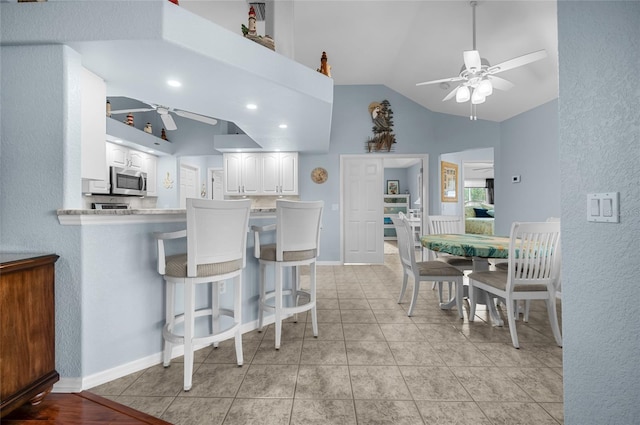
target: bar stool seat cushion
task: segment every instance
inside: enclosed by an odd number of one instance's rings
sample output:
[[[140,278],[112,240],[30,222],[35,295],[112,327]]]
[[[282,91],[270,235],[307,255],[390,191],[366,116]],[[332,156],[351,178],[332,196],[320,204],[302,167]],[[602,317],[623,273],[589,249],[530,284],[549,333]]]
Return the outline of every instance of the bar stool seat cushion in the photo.
[[[230,261],[218,263],[202,264],[197,265],[197,277],[222,275],[243,269],[243,263],[242,259],[238,259]],[[166,275],[173,277],[187,277],[187,253],[170,256],[166,257]]]
[[[283,261],[287,262],[292,261],[301,261],[313,259],[317,256],[316,249],[310,249],[312,250],[290,251],[283,251]],[[276,244],[268,244],[266,245],[261,245],[260,250],[260,259],[266,261],[276,261]]]

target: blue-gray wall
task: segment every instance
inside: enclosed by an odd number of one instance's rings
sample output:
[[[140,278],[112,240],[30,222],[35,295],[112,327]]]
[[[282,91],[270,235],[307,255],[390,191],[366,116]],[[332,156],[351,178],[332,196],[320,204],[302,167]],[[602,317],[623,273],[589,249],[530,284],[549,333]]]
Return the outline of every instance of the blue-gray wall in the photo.
[[[640,83],[638,76],[640,65],[640,1],[565,1],[558,1],[559,79],[559,146],[563,247],[563,310],[565,423],[570,425],[597,424],[637,424],[640,420],[640,370],[638,363],[640,348],[640,317],[638,313],[640,253]],[[586,193],[616,191],[620,193],[620,224],[586,222]]]

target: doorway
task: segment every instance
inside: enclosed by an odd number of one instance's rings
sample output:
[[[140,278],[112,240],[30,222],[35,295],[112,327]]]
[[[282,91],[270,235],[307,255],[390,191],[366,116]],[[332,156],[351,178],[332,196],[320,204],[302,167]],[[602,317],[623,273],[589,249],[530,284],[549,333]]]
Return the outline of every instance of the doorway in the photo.
[[[180,168],[179,192],[180,208],[182,209],[186,208],[186,198],[200,198],[199,183],[200,168],[192,165],[181,163]]]
[[[385,168],[413,168],[415,175],[411,177],[402,176],[388,180],[399,180],[399,191],[403,194],[409,190],[412,199],[408,204],[405,213],[409,213],[409,208],[428,212],[428,154],[370,154],[368,155],[342,155],[340,159],[341,167],[341,203],[342,207],[340,236],[341,240],[341,254],[342,262],[348,264],[384,264],[384,198],[387,191],[386,187]],[[420,214],[420,227],[424,229],[424,214]],[[417,178],[418,173],[421,177]]]

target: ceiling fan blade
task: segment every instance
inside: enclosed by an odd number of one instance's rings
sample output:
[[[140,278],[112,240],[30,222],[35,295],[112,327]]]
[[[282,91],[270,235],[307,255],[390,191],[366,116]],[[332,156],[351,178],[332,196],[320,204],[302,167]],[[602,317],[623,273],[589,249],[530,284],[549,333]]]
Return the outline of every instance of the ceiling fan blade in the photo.
[[[416,86],[435,84],[446,82],[454,82],[463,80],[463,78],[459,77],[452,77],[448,78],[436,80],[417,83]]]
[[[153,111],[156,109],[154,108],[136,108],[132,109],[127,109],[111,111],[111,114],[122,114],[126,113],[143,112]]]
[[[178,110],[173,110],[174,113],[179,116],[202,122],[208,124],[212,125],[216,125],[218,121],[216,119],[209,117],[201,115],[186,111]]]
[[[492,82],[494,88],[505,91],[515,87],[515,85],[509,81],[504,79],[503,78],[491,75],[491,76],[486,77]]]
[[[161,112],[160,116],[164,125],[166,130],[170,130],[170,131],[178,129],[173,118],[170,114],[166,113],[162,114]]]
[[[479,52],[476,50],[469,51],[464,51],[463,56],[466,69],[471,73],[475,73],[481,69],[481,60]]]
[[[457,90],[463,85],[461,84],[456,87],[442,100],[443,102],[451,99],[456,96]]]
[[[490,74],[494,74],[500,72],[502,72],[518,67],[543,59],[548,55],[545,49],[523,55],[490,67],[487,71]]]

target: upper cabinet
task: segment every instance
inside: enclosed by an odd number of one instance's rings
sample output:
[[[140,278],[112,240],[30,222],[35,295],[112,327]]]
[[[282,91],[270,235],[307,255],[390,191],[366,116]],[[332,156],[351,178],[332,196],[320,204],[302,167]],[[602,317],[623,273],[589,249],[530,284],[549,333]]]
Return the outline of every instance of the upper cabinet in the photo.
[[[262,194],[267,195],[298,195],[298,152],[271,152],[269,153],[263,153],[261,158],[262,170]]]
[[[229,153],[224,155],[225,195],[298,195],[298,152],[281,152],[253,153]]]
[[[261,167],[260,158],[261,153],[231,153],[223,155],[225,177],[224,182],[224,193],[231,195],[256,195],[260,194],[260,172]]]
[[[105,148],[106,126],[105,116],[106,114],[105,106],[106,92],[106,84],[101,78],[82,67],[81,82],[81,176],[83,179],[103,181],[107,179],[107,173],[104,167],[106,153]]]

